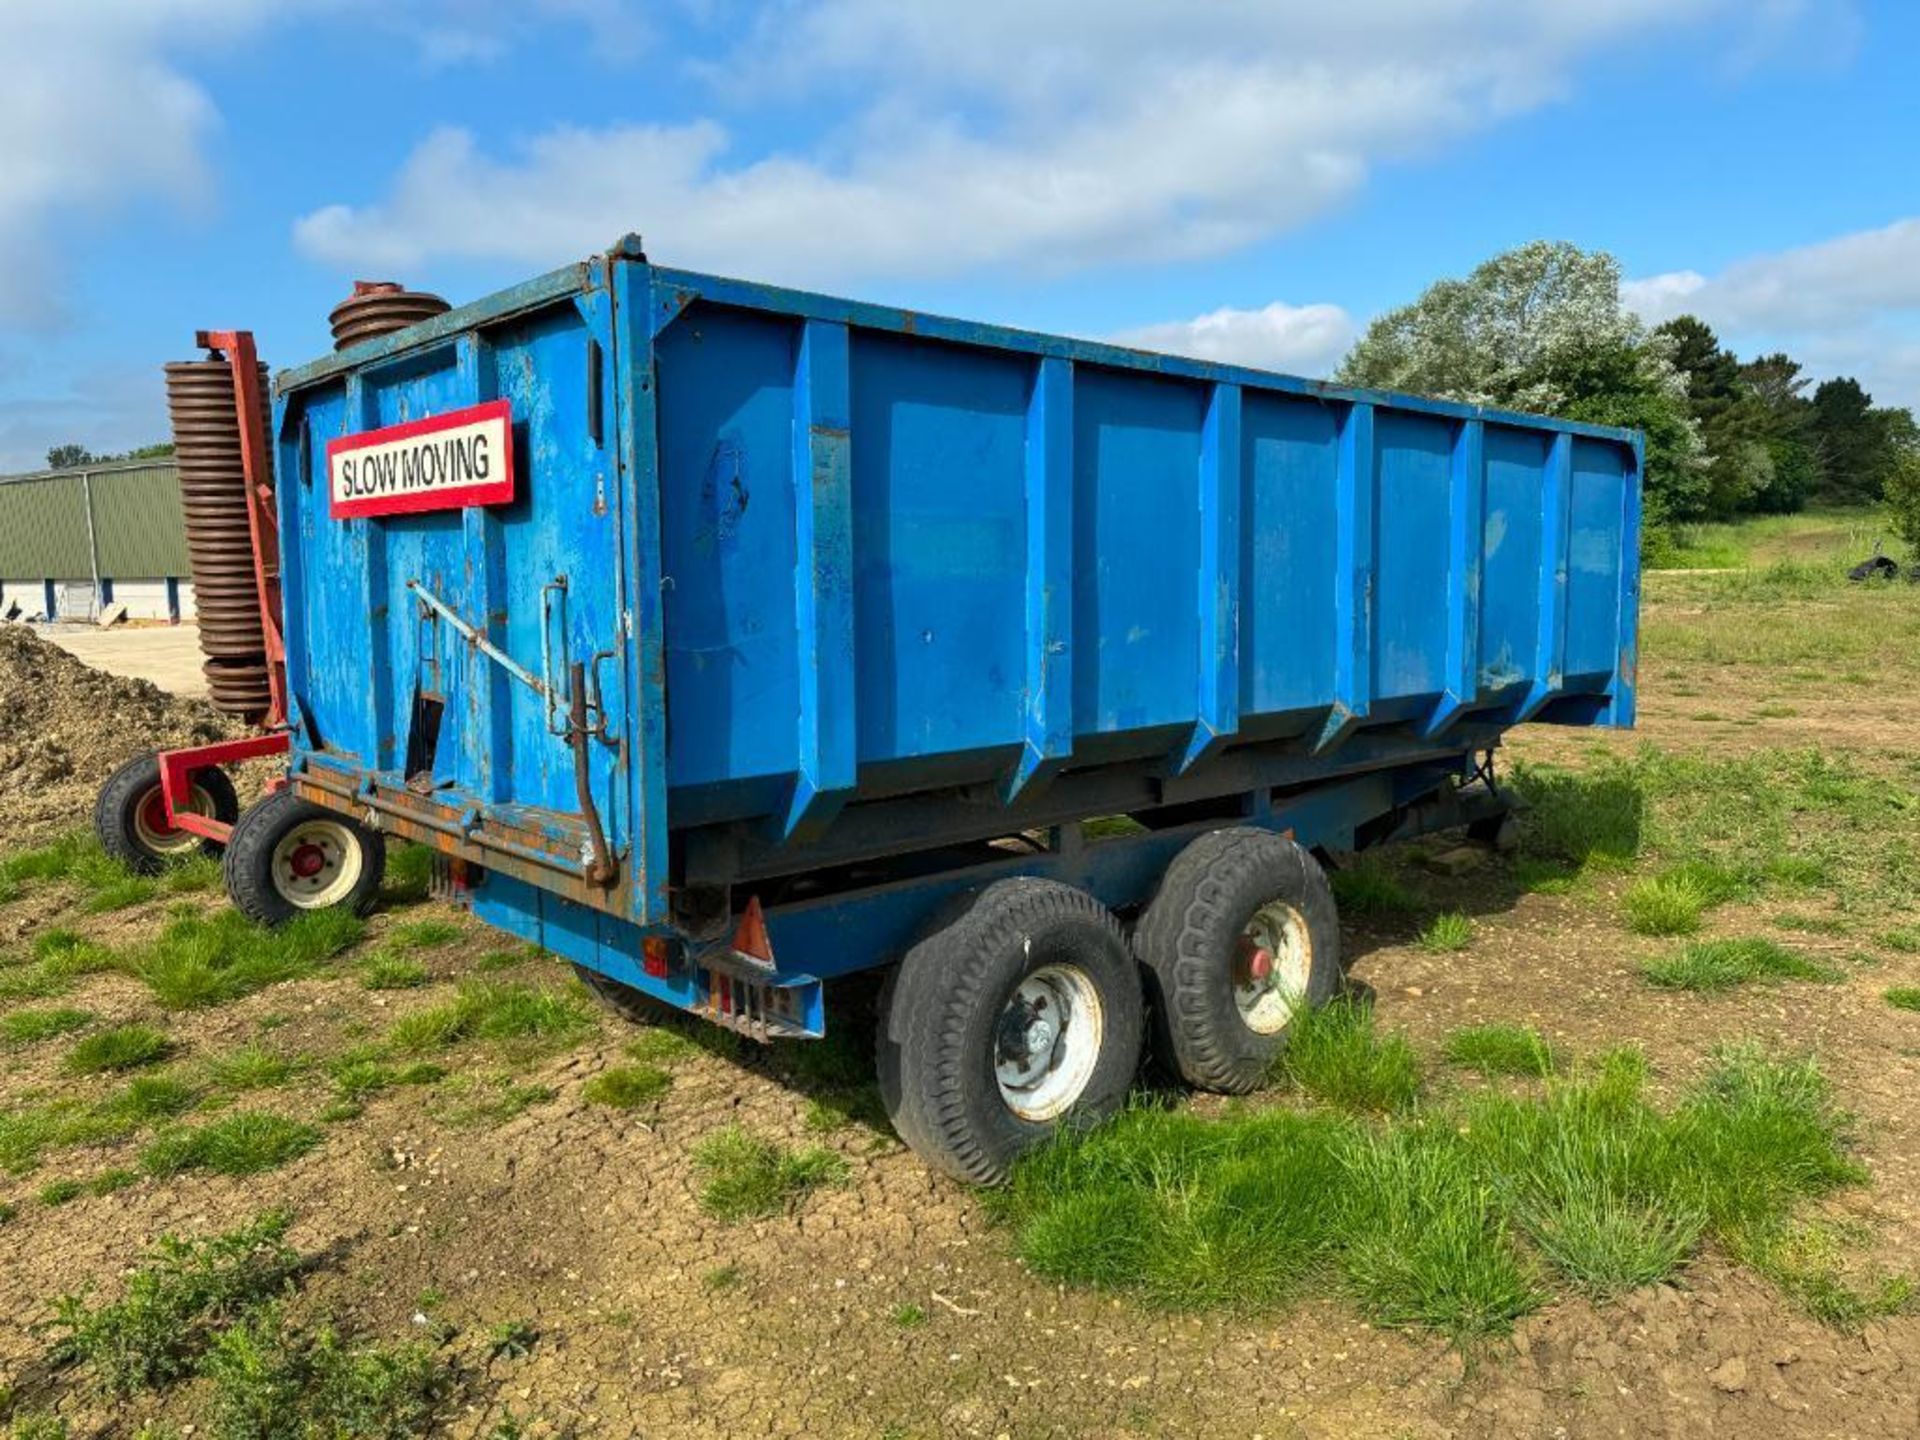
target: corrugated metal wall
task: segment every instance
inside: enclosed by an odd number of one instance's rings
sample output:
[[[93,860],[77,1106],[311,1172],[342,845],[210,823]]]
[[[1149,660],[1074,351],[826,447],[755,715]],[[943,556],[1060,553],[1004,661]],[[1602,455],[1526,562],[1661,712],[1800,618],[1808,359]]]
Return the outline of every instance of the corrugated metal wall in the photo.
[[[112,577],[181,577],[188,574],[188,554],[179,489],[173,464],[169,461],[133,469],[94,473],[90,481],[101,574]]]
[[[91,575],[91,567],[83,486],[78,475],[0,483],[0,575],[18,579]]]
[[[190,570],[177,477],[171,460],[89,467],[22,477],[0,477],[0,575],[20,579],[39,577],[89,577],[93,572],[94,558],[89,551],[87,493],[90,488],[99,574],[105,577],[187,577]]]

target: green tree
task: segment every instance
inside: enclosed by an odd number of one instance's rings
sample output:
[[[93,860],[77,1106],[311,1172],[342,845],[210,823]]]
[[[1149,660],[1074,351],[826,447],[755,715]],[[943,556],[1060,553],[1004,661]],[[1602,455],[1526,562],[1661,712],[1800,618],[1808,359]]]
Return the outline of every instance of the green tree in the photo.
[[[1652,333],[1620,303],[1618,262],[1606,252],[1589,252],[1564,242],[1534,241],[1495,256],[1463,279],[1438,280],[1413,303],[1376,318],[1342,364],[1337,378],[1352,383],[1612,424],[1637,425],[1646,431],[1646,507],[1649,525],[1708,513],[1710,484],[1698,427],[1687,407],[1685,380],[1673,364],[1671,339]]]
[[[1705,504],[1707,513],[1722,520],[1757,507],[1758,497],[1774,485],[1776,460],[1766,441],[1766,415],[1736,356],[1722,347],[1709,325],[1688,314],[1666,322],[1655,333],[1669,342],[1672,361],[1687,381],[1687,409],[1697,425],[1705,453],[1707,489]]]
[[[67,443],[50,447],[47,453],[47,464],[50,469],[60,469],[93,463],[97,457],[83,446],[73,443]]]
[[[1760,356],[1742,366],[1742,374],[1760,410],[1763,441],[1772,460],[1772,481],[1755,494],[1752,508],[1767,513],[1792,513],[1801,509],[1819,481],[1819,468],[1810,431],[1812,407],[1804,393],[1810,381],[1800,373],[1800,365],[1781,352]]]

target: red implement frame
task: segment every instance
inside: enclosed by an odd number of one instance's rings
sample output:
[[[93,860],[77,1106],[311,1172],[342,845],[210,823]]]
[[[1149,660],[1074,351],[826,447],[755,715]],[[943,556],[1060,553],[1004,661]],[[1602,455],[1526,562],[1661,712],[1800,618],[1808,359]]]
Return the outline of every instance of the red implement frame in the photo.
[[[165,752],[159,756],[161,789],[168,822],[179,829],[221,843],[228,841],[233,826],[183,808],[192,791],[192,777],[198,770],[287,752],[290,746],[287,719],[284,635],[281,628],[280,561],[277,510],[261,407],[257,355],[253,335],[247,331],[206,331],[196,334],[198,346],[222,352],[231,370],[238,416],[256,587],[268,672],[270,704],[261,726],[265,733],[245,739]]]

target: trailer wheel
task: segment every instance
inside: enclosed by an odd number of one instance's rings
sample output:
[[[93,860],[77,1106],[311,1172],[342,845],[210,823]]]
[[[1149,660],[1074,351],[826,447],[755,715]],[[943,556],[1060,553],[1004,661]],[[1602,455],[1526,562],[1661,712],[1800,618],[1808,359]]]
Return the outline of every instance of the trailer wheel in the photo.
[[[1243,1094],[1260,1085],[1286,1045],[1293,1017],[1301,1009],[1317,1006],[1332,996],[1340,974],[1338,914],[1326,876],[1312,856],[1294,841],[1268,831],[1242,827],[1212,832],[1190,843],[1172,863],[1134,935],[1153,1001],[1155,1042],[1185,1080],[1200,1089]]]
[[[680,1009],[582,964],[574,963],[572,967],[577,978],[600,1004],[625,1021],[640,1026],[656,1026],[683,1014]]]
[[[930,1163],[962,1180],[987,1185],[1004,1179],[1017,1156],[1065,1126],[1091,1123],[1117,1110],[1130,1088],[1142,1047],[1143,1003],[1138,972],[1113,915],[1088,895],[1057,882],[1022,877],[990,885],[949,923],[914,946],[888,978],[880,1000],[878,1063],[882,1100],[898,1133]]]
[[[223,846],[168,824],[156,752],[146,752],[126,762],[109,777],[98,794],[94,811],[94,828],[105,853],[136,873],[154,875],[174,861],[196,851],[218,856]],[[196,771],[190,794],[191,811],[231,825],[240,811],[231,779],[216,767]]]
[[[281,926],[302,912],[343,907],[361,915],[370,910],[378,894],[385,866],[384,838],[377,832],[282,789],[266,796],[243,813],[235,825],[224,859],[225,886],[234,905],[256,923],[270,927]]]

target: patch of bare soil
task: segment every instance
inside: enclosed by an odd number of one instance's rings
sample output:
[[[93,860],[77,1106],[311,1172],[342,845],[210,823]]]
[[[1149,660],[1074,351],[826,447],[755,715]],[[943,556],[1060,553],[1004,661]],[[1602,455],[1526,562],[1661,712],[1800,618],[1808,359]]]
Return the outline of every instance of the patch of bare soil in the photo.
[[[27,846],[85,824],[99,786],[121,762],[141,750],[206,743],[238,731],[206,703],[172,696],[148,682],[96,671],[21,625],[0,626],[0,849]]]

